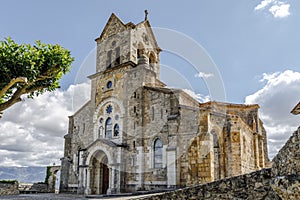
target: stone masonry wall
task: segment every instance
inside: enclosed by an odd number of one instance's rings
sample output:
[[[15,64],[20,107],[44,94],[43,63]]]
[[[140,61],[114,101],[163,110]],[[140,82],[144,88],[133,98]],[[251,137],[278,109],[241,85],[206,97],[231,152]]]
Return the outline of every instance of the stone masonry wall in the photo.
[[[162,199],[166,200],[181,199],[181,200],[188,199],[226,199],[262,199],[275,200],[280,199],[271,188],[270,184],[271,176],[271,169],[264,169],[262,170],[243,175],[217,181],[206,184],[186,188],[147,197],[139,198],[139,200],[157,200]]]
[[[275,178],[272,180],[271,185],[274,191],[283,199],[296,200],[300,199],[300,126],[297,131],[295,131],[284,146],[279,152],[273,159],[272,174]]]
[[[33,192],[38,193],[46,193],[50,192],[54,193],[54,191],[49,191],[48,184],[44,183],[34,183],[29,190],[29,191],[35,193]]]
[[[168,192],[146,197],[138,198],[141,200],[176,199],[262,199],[269,200],[273,199],[296,200],[300,199],[300,126],[297,131],[295,131],[285,145],[274,158],[272,168],[265,169],[247,174],[217,181],[206,184],[196,186]]]
[[[19,194],[18,186],[18,182],[16,180],[15,182],[9,183],[0,183],[0,196],[3,195],[14,195]]]
[[[300,174],[300,128],[299,126],[298,130],[293,133],[293,134],[286,143],[276,156],[275,156],[273,160],[272,171],[272,175],[275,176],[279,176],[295,174]]]

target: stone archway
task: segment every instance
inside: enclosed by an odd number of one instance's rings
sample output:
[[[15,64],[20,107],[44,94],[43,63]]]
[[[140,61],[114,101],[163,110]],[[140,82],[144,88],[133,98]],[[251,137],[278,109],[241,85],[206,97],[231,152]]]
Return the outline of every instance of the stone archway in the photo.
[[[90,184],[91,194],[107,194],[109,187],[109,174],[108,159],[106,155],[103,151],[99,150],[100,151],[95,152],[90,161]]]
[[[47,169],[47,178],[48,188],[48,192],[54,193],[57,189],[58,191],[59,186],[58,183],[59,185],[60,173],[61,167],[59,166],[48,166]]]

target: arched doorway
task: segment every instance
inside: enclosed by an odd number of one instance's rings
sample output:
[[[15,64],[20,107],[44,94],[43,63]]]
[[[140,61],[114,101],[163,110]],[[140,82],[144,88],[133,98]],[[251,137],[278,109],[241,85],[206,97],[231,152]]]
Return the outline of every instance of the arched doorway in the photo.
[[[104,152],[103,151],[99,151],[95,153],[95,154],[91,159],[91,169],[90,176],[91,174],[90,184],[91,194],[107,194],[107,191],[109,187],[109,176],[108,159]]]
[[[55,189],[55,193],[59,193],[60,184],[60,180],[61,172],[59,169],[56,174]]]
[[[55,193],[53,192],[58,192],[60,181],[60,173],[61,167],[59,166],[48,166],[47,169],[46,181],[48,184],[48,192]]]

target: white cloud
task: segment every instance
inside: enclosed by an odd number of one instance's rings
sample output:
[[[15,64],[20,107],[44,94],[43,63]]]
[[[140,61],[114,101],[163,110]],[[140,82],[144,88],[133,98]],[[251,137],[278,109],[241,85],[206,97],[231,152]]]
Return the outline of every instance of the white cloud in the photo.
[[[264,0],[253,9],[256,11],[260,10],[264,10],[268,8],[269,8],[268,10],[272,15],[273,17],[278,18],[283,18],[289,16],[290,14],[289,7],[290,9],[290,4],[277,0]]]
[[[63,137],[67,132],[68,120],[68,116],[71,115],[90,98],[90,86],[87,82],[82,84],[72,85],[65,91],[59,90],[41,95],[34,99],[27,99],[23,102],[15,104],[10,108],[4,111],[3,117],[0,121],[0,142],[0,166],[35,166],[48,165],[54,162],[58,164],[60,163],[59,159],[63,156]]]
[[[267,73],[263,73],[262,77],[263,75],[263,78],[259,81],[262,82],[263,82],[271,80],[277,77],[280,73],[281,72],[277,72],[269,74]]]
[[[269,152],[270,158],[274,157],[277,153],[280,148],[284,145],[287,140],[300,124],[299,116],[293,116],[290,112],[295,105],[299,102],[300,98],[300,91],[299,87],[300,83],[300,73],[289,70],[283,72],[279,72],[268,74],[264,74],[262,79],[265,83],[264,87],[260,90],[251,95],[247,96],[245,102],[247,104],[252,104],[256,103],[260,105],[260,116],[262,120],[267,131],[268,139]]]
[[[256,9],[254,10],[258,10],[263,9],[270,4],[276,0],[264,0],[254,8]]]
[[[290,8],[290,4],[282,4],[278,5],[273,5],[269,10],[275,18],[282,18],[286,17],[290,15],[289,8]]]
[[[214,75],[210,73],[198,72],[200,73],[195,74],[195,77],[203,78],[207,78],[215,76]]]
[[[204,103],[210,101],[210,96],[206,96],[202,94],[197,94],[193,91],[189,89],[183,89],[184,93],[185,92],[195,99],[201,103]]]

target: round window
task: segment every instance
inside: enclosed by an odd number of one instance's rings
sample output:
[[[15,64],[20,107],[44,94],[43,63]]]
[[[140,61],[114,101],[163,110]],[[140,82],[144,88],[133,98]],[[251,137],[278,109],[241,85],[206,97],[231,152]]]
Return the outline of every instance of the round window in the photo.
[[[107,105],[106,111],[108,114],[112,113],[113,108],[112,107],[110,104],[108,107]]]
[[[108,81],[107,83],[107,87],[109,90],[112,86],[112,81]]]

